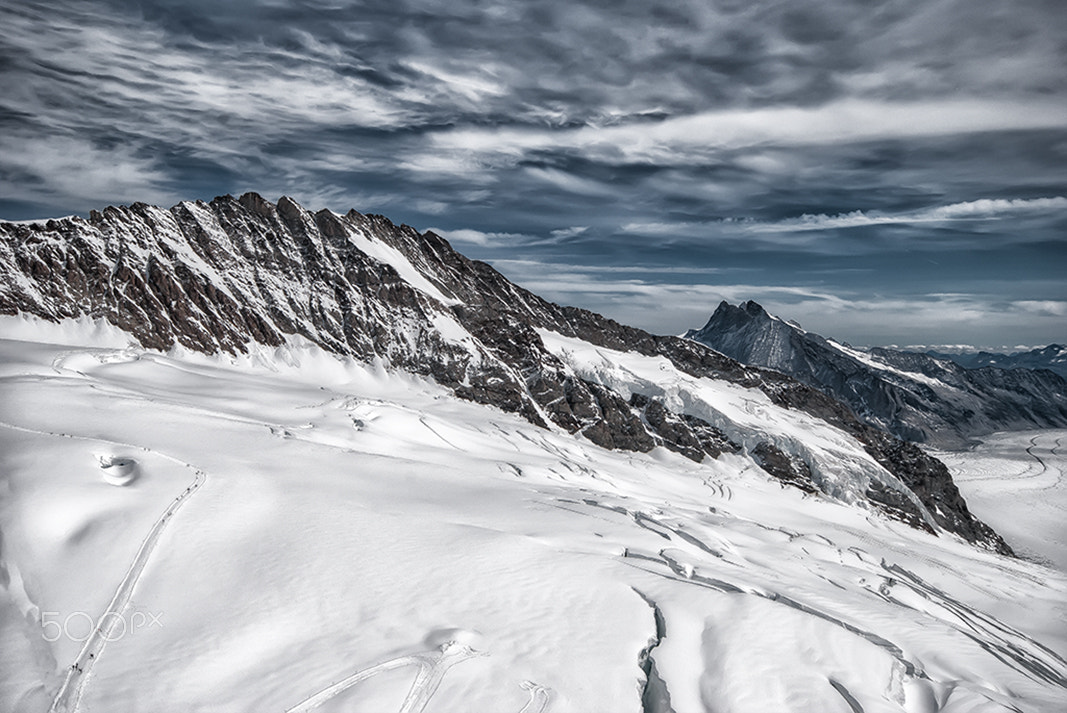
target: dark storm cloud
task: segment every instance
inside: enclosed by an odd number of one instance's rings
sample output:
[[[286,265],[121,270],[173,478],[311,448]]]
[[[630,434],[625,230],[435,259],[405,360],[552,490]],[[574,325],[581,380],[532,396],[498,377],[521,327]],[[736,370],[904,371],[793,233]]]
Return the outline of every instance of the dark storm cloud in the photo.
[[[86,211],[104,204],[143,200],[160,203],[246,190],[292,195],[310,206],[375,211],[420,226],[437,226],[473,253],[536,278],[528,264],[550,263],[550,274],[585,266],[580,278],[607,291],[552,292],[639,322],[652,313],[639,305],[663,296],[678,305],[677,332],[710,307],[713,294],[775,299],[784,307],[808,304],[779,296],[839,293],[862,305],[895,304],[906,296],[924,314],[967,303],[967,314],[1067,302],[1048,275],[1063,268],[1067,153],[1067,23],[1056,2],[973,0],[809,1],[502,1],[397,0],[354,3],[324,0],[84,2],[9,2],[0,9],[0,214],[12,218]],[[935,263],[962,264],[947,276],[903,267],[918,254]],[[1010,272],[997,301],[980,285],[996,268]],[[652,268],[622,280],[591,268]],[[707,277],[682,279],[672,268],[697,263]],[[1037,332],[1059,308],[1028,311]],[[851,277],[860,274],[884,299],[872,300]],[[966,216],[944,214],[955,205],[976,209]]]

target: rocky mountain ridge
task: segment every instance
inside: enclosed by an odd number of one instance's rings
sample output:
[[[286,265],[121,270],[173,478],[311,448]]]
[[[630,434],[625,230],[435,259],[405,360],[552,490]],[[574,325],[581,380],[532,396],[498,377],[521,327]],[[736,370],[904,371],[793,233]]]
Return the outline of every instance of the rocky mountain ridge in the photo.
[[[276,347],[297,334],[332,352],[365,360],[382,359],[395,368],[430,377],[460,397],[517,414],[538,425],[578,433],[602,447],[645,452],[660,445],[695,460],[738,451],[784,483],[820,492],[820,465],[795,437],[782,435],[757,442],[748,434],[744,445],[705,417],[668,408],[658,397],[621,392],[580,374],[544,344],[539,329],[608,349],[662,358],[684,373],[760,391],[776,406],[810,415],[853,437],[884,471],[885,477],[865,471],[860,485],[870,506],[925,530],[942,529],[1002,553],[1011,551],[999,536],[971,515],[944,466],[918,449],[858,420],[847,407],[816,389],[776,372],[747,366],[691,340],[650,334],[581,309],[553,304],[511,283],[488,264],[466,259],[437,234],[394,224],[382,216],[306,210],[285,196],[276,205],[253,193],[179,204],[168,210],[138,203],[77,217],[27,223],[0,223],[0,314],[27,314],[49,320],[86,316],[104,319],[134,335],[145,347],[167,349],[175,345],[207,353],[243,351],[250,342]]]
[[[947,360],[920,353],[878,348],[859,350],[809,331],[769,314],[755,302],[749,301],[737,306],[722,302],[702,329],[689,331],[686,336],[743,362],[783,372],[847,404],[862,420],[906,440],[950,448],[965,447],[974,437],[998,431],[1067,427],[1067,381],[1048,370],[983,368],[969,369]]]

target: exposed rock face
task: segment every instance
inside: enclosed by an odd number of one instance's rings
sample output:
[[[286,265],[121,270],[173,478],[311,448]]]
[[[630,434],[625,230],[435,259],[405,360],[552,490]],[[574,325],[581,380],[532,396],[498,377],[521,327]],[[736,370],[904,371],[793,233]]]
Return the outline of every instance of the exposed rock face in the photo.
[[[782,374],[747,366],[691,340],[653,335],[584,310],[552,304],[510,282],[487,264],[466,259],[439,236],[396,225],[381,216],[307,211],[286,197],[273,204],[250,192],[238,198],[223,195],[210,203],[184,202],[168,210],[142,204],[93,212],[88,220],[72,218],[27,224],[0,223],[0,314],[24,313],[52,320],[83,316],[103,318],[134,335],[145,347],[167,349],[177,344],[206,353],[243,351],[249,342],[280,346],[289,335],[299,335],[330,351],[367,360],[382,358],[394,367],[430,377],[462,397],[521,415],[535,424],[581,434],[602,447],[644,452],[661,445],[697,461],[745,450],[716,427],[692,414],[672,412],[658,399],[636,395],[626,397],[601,384],[583,379],[544,346],[538,328],[607,348],[666,358],[685,374],[729,381],[766,393],[775,404],[808,413],[849,433],[896,478],[914,488],[918,497],[870,498],[872,505],[909,522],[925,524],[920,501],[940,527],[1000,552],[1011,552],[1000,538],[971,515],[940,463],[856,419],[849,409],[825,394]],[[812,492],[818,489],[803,453],[786,453],[770,442],[748,446],[749,455],[777,478]]]
[[[704,420],[688,414],[674,414],[665,407],[661,401],[635,393],[631,395],[630,405],[639,410],[641,417],[651,431],[656,445],[661,445],[700,463],[706,455],[717,458],[724,453],[737,453],[742,450],[741,446],[733,442],[720,430]]]
[[[774,369],[815,387],[847,404],[864,421],[907,440],[945,447],[962,447],[973,437],[1001,430],[1067,427],[1067,382],[1052,372],[1022,369],[1010,370],[992,368],[966,369],[953,362],[924,354],[878,348],[862,351],[840,344],[769,315],[760,305],[750,301],[736,307],[723,302],[702,329],[685,335],[742,362]]]
[[[812,485],[812,480],[809,466],[802,460],[790,456],[774,445],[769,443],[761,443],[752,450],[753,459],[766,471],[783,482],[792,485],[810,493],[818,492]]]
[[[883,433],[871,433],[872,440],[881,442],[878,447],[872,447],[867,451],[887,468],[902,474],[905,483],[919,498],[934,517],[939,526],[950,529],[970,541],[985,541],[997,535],[992,529],[977,519],[961,519],[959,514],[966,505],[946,466],[938,460],[928,457],[917,445],[901,441]],[[886,500],[887,510],[896,510],[896,516],[909,522],[910,504],[901,503],[895,493],[870,492],[869,497],[876,500]],[[951,528],[946,527],[945,523],[951,523]]]

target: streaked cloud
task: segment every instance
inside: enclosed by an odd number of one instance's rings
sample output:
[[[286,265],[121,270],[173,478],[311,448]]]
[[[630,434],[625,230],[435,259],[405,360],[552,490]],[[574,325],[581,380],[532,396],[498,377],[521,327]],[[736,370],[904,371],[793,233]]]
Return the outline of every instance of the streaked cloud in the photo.
[[[429,230],[452,242],[459,243],[468,243],[478,245],[509,243],[517,241],[530,241],[535,236],[511,233],[496,233],[486,232],[470,229],[461,229],[449,230],[437,228],[429,228]]]
[[[627,312],[639,325],[659,329],[663,312],[650,306],[657,297],[691,305],[686,318],[703,321],[701,302],[732,275],[737,300],[762,285],[840,296],[869,307],[936,294],[988,295],[995,280],[1004,306],[1032,331],[997,343],[1066,339],[1037,304],[1067,301],[1061,274],[1067,271],[1067,74],[1067,13],[1046,0],[935,0],[865,3],[842,0],[647,3],[640,0],[448,3],[443,0],[233,0],[224,4],[205,0],[25,0],[0,6],[0,217],[23,218],[68,214],[138,200],[165,204],[247,190],[294,197],[310,207],[378,212],[420,228],[432,226],[477,258],[575,267],[587,289],[557,292],[577,302]],[[1000,327],[957,317],[949,300],[929,298],[960,333],[954,340],[993,343],[978,333]],[[835,312],[843,329],[863,328],[844,307]]]
[[[1028,213],[1045,213],[1055,215],[1067,215],[1067,198],[1058,196],[1049,198],[1023,199],[986,199],[964,202],[893,215],[876,212],[867,213],[860,211],[830,216],[824,214],[814,215],[805,214],[797,218],[780,221],[776,223],[745,222],[735,223],[752,232],[826,230],[874,225],[908,224],[962,220],[985,220],[1016,216]]]
[[[588,126],[562,130],[527,128],[455,129],[431,135],[432,145],[439,150],[518,159],[531,152],[577,152],[593,160],[609,163],[647,162],[674,165],[681,163],[707,163],[719,152],[750,147],[794,146],[910,139],[921,137],[1060,128],[1067,125],[1067,101],[1034,100],[1017,106],[989,100],[952,100],[917,102],[883,102],[849,99],[812,107],[781,107],[705,112],[676,116],[656,122],[636,122],[606,127]]]
[[[1048,232],[1037,230],[1015,230],[1023,219],[1035,217],[1067,222],[1067,197],[1057,196],[1031,199],[984,199],[897,213],[858,210],[834,215],[806,214],[774,221],[763,221],[750,218],[730,218],[704,222],[633,222],[619,226],[622,232],[680,241],[699,239],[721,244],[739,242],[764,249],[788,248],[793,250],[836,253],[851,252],[878,252],[886,247],[874,240],[848,246],[822,236],[803,234],[883,226],[913,226],[926,227],[943,225],[954,229],[953,222],[968,222],[969,232],[940,237],[929,231],[894,237],[898,243],[907,242],[911,249],[942,251],[950,247],[946,242],[965,247],[984,249],[1002,247],[1007,243],[1045,242],[1049,240]],[[1011,235],[998,234],[994,246],[983,245],[976,237],[991,230],[990,224],[1003,220],[1014,220]]]
[[[953,204],[928,211],[928,217],[932,219],[965,219],[977,217],[992,217],[1030,212],[1053,212],[1061,214],[1067,211],[1067,198],[1060,196],[1048,198],[1024,199],[985,199]]]
[[[1011,303],[1012,307],[1022,312],[1042,316],[1040,317],[1063,318],[1067,318],[1067,300],[1016,300]]]

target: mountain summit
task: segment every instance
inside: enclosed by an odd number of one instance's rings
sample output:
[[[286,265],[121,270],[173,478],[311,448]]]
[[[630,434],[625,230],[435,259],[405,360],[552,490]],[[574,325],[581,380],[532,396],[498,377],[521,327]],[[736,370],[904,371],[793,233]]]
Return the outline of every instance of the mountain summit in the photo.
[[[862,420],[907,440],[945,447],[962,447],[975,437],[1002,430],[1067,427],[1067,382],[1049,370],[983,368],[968,369],[947,359],[919,353],[880,348],[862,350],[816,334],[767,313],[763,307],[751,300],[735,306],[723,301],[702,329],[688,331],[685,336],[708,346],[743,363],[768,368],[789,375],[847,404]]]
[[[278,346],[301,337],[331,352],[432,378],[462,398],[518,414],[538,426],[578,434],[605,448],[646,453],[659,445],[696,461],[736,452],[784,483],[884,513],[930,531],[945,530],[999,552],[1011,552],[1000,537],[971,514],[944,466],[920,449],[858,420],[849,409],[815,388],[773,371],[745,366],[693,340],[650,334],[584,310],[553,304],[511,283],[489,265],[463,257],[438,235],[394,224],[382,216],[307,210],[285,196],[274,204],[254,193],[179,204],[168,210],[139,203],[76,217],[30,223],[0,223],[0,314],[25,314],[52,321],[82,317],[103,319],[133,335],[144,347],[167,350],[177,346],[206,353],[241,353],[251,344]],[[779,368],[783,359],[799,360],[791,346],[802,332],[769,317],[754,302],[737,310],[722,308],[722,316],[739,327],[763,325],[761,348]],[[637,366],[621,367],[631,353],[658,370],[644,374]]]

